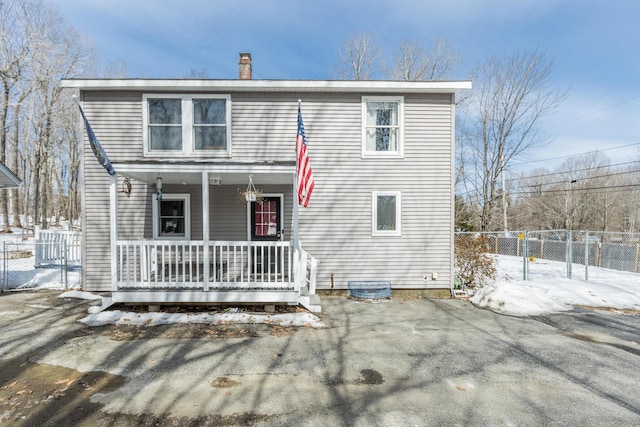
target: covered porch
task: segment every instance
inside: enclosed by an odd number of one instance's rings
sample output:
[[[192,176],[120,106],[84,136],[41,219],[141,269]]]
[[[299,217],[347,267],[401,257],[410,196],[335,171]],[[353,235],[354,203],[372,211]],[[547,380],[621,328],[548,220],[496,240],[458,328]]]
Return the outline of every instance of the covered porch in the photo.
[[[320,311],[320,302],[315,293],[315,277],[317,261],[301,247],[298,235],[298,207],[294,200],[295,166],[289,164],[257,163],[178,163],[122,164],[116,166],[119,176],[112,176],[110,185],[111,297],[102,307],[115,303],[158,304],[162,303],[245,304],[276,304],[301,305],[312,311]],[[134,210],[118,206],[130,202],[121,193],[126,191],[125,179],[147,190],[143,198],[147,201]],[[257,189],[264,189],[262,201],[239,200],[238,193],[246,189],[250,175]],[[143,232],[122,231],[117,228],[125,228],[130,215],[145,215]],[[166,213],[167,200],[179,200],[172,212]]]

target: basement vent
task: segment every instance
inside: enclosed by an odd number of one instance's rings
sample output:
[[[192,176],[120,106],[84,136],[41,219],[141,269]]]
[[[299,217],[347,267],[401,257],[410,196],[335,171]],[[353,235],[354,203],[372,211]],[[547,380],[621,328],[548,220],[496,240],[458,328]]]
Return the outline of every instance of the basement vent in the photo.
[[[351,297],[361,299],[383,299],[391,297],[391,281],[348,281],[348,296]]]

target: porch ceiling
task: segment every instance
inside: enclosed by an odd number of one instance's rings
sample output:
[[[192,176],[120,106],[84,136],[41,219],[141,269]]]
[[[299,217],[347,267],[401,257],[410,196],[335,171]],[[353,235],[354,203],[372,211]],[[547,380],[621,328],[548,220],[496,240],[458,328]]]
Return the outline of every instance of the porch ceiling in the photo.
[[[230,185],[247,186],[251,174],[255,185],[265,185],[292,184],[295,166],[285,165],[247,165],[194,167],[190,165],[155,165],[151,167],[147,165],[113,165],[119,174],[152,185],[156,183],[158,177],[161,177],[164,184],[200,185],[202,181],[202,173],[205,172],[208,176],[208,180],[218,179],[221,185]]]

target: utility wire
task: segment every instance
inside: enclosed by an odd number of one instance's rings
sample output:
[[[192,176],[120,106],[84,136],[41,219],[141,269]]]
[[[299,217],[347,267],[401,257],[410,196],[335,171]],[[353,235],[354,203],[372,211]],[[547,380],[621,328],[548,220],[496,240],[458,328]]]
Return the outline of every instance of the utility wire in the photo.
[[[604,168],[610,168],[614,167],[627,165],[632,164],[639,163],[640,161],[630,161],[628,162],[619,163],[608,165],[597,166],[590,168],[585,168],[570,170],[549,173],[537,175],[527,176],[523,176],[506,179],[505,182],[507,182],[524,179],[529,179],[549,176],[565,174],[589,170],[594,170]]]
[[[509,166],[514,166],[525,165],[533,163],[546,162],[544,161],[556,160],[571,157],[576,157],[590,153],[595,151],[598,152],[608,151],[640,145],[640,143],[634,143],[626,145],[608,148],[607,149],[591,150],[586,152],[568,155],[549,158],[517,163],[513,163]]]
[[[563,123],[548,128],[549,130],[558,128],[564,126],[591,116],[598,113],[605,111],[636,99],[640,98],[640,94],[632,97],[618,102],[602,108],[597,110],[595,110],[573,118]]]
[[[635,169],[637,170],[624,171],[608,174],[593,176],[578,178],[576,178],[570,181],[568,180],[554,181],[552,182],[540,183],[528,185],[530,187],[537,187],[553,185],[565,183],[570,182],[568,183],[574,184],[578,182],[585,181],[589,181],[597,179],[629,174],[636,173],[640,172],[640,169]],[[530,178],[527,177],[522,179],[526,180]]]

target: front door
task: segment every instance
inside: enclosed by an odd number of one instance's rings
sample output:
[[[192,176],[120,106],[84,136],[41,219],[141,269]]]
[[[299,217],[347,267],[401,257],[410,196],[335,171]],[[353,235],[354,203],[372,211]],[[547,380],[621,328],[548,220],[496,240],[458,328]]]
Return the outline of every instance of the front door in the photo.
[[[282,229],[281,206],[282,199],[281,196],[265,196],[261,201],[251,202],[251,241],[275,241],[282,240]]]
[[[251,202],[250,225],[251,234],[250,236],[252,241],[279,241],[283,239],[283,230],[281,210],[282,204],[282,196],[264,196],[261,201]],[[266,278],[276,274],[282,274],[283,268],[281,251],[276,247],[254,247],[252,266],[252,271],[256,276],[256,280],[269,280]]]

